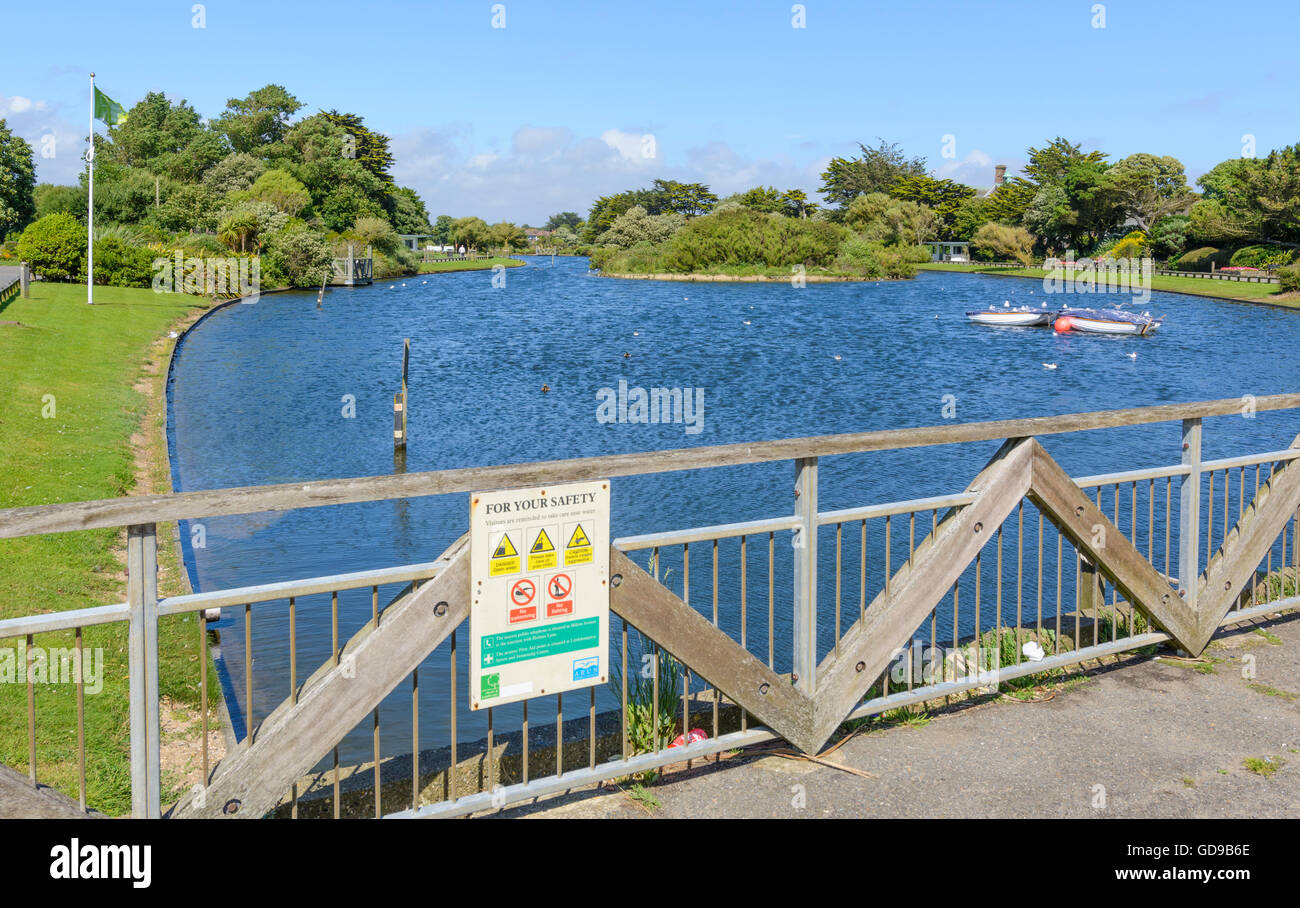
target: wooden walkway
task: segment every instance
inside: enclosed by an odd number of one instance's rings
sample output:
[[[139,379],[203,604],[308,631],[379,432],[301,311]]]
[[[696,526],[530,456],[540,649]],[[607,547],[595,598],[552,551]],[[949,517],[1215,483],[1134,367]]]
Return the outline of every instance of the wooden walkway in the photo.
[[[0,819],[20,819],[77,818],[82,817],[103,818],[102,814],[92,811],[84,813],[76,801],[45,785],[34,787],[28,777],[4,765],[0,765]]]

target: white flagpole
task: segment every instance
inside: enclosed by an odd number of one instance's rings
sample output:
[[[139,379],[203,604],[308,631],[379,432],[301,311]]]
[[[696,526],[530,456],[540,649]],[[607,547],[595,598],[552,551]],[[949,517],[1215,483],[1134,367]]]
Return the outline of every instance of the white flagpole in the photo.
[[[95,108],[94,85],[94,72],[90,74],[91,84],[91,99],[89,145],[88,159],[89,163],[88,227],[87,288],[87,305],[93,305],[93,200],[94,120]]]

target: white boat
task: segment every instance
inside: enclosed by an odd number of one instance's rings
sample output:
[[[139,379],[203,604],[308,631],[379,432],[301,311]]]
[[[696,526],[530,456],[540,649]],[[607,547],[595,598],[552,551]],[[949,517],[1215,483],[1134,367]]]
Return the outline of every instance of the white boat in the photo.
[[[1027,306],[1011,307],[1007,301],[1002,308],[990,307],[980,310],[966,311],[967,318],[974,323],[995,326],[1011,326],[1022,327],[1051,325],[1055,311],[1045,309],[1045,304],[1036,309]]]
[[[1075,309],[1066,307],[1059,312],[1055,326],[1058,333],[1073,330],[1090,333],[1117,335],[1147,335],[1152,333],[1162,324],[1162,318],[1153,317],[1148,313],[1137,314],[1117,309],[1097,309],[1081,308]]]

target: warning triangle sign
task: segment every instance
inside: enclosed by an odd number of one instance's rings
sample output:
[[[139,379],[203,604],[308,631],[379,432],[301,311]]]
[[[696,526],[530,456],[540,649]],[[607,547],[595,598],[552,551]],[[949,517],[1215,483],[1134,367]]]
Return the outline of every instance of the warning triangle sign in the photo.
[[[537,553],[550,552],[554,552],[554,547],[545,529],[541,529],[531,549],[530,554]]]
[[[575,528],[573,533],[565,548],[574,548],[587,547],[591,545],[590,541],[583,530],[582,526],[579,523]]]
[[[494,559],[499,558],[516,557],[518,553],[508,535],[503,535],[501,541],[491,557]]]

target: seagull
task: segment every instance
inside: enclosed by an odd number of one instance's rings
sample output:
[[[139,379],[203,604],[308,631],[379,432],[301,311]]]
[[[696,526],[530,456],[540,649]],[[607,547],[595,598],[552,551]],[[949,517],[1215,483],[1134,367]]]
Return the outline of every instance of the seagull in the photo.
[[[1056,370],[1059,366],[1055,363],[1046,363],[1046,362],[1042,364],[1045,369],[1052,370]]]
[[[834,360],[839,361],[842,359],[841,355],[837,354],[835,355],[834,356]]]
[[[1125,355],[1129,358],[1135,360],[1137,357],[1137,352],[1130,352]]]
[[[751,321],[749,320],[744,320],[743,323],[746,327],[751,325]]]
[[[639,336],[639,332],[638,331],[634,331],[633,334],[633,336]]]

